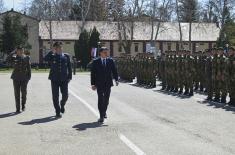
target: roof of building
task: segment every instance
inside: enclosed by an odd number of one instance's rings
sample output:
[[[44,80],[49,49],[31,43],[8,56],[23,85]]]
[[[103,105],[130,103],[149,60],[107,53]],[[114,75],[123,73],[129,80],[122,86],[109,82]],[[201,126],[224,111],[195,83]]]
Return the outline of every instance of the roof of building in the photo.
[[[80,27],[83,23],[80,21],[52,21],[52,31],[53,39],[58,40],[78,40],[80,32]],[[192,41],[216,41],[219,36],[219,28],[213,23],[192,23]],[[118,33],[118,22],[100,21],[87,21],[85,25],[85,29],[89,31],[96,27],[100,34],[100,40],[119,40]],[[180,39],[179,27],[177,22],[175,23],[170,22],[161,23],[161,24],[157,40],[166,41],[179,41]],[[147,41],[151,40],[151,36],[152,28],[150,22],[135,22],[134,36],[134,40],[143,41]],[[39,34],[43,40],[49,40],[49,21],[41,21],[39,28]],[[189,41],[189,23],[181,23],[182,30],[183,36],[183,41]],[[157,21],[154,25],[154,33],[156,33],[157,25]]]
[[[35,20],[39,22],[40,22],[40,20],[31,16],[27,15],[24,13],[19,12],[15,11],[12,9],[11,10],[1,13],[0,12],[0,16],[3,15],[11,13],[19,14],[17,15],[23,16],[27,18],[29,18],[33,20]]]

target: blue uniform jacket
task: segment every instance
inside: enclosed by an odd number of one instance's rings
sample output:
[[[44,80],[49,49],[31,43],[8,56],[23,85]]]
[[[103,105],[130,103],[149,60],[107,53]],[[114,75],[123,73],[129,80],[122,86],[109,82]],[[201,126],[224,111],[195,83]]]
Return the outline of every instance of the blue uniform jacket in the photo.
[[[72,78],[72,69],[70,60],[70,56],[67,54],[62,53],[61,55],[57,54],[52,53],[54,52],[49,52],[44,58],[44,60],[48,62],[50,66],[50,70],[49,79],[52,81],[70,81]]]

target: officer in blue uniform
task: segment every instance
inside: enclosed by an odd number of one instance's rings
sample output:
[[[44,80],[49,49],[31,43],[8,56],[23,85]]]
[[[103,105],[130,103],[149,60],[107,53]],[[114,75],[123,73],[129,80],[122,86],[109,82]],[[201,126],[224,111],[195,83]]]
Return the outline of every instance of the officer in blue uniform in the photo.
[[[61,113],[64,113],[65,111],[65,105],[68,99],[68,84],[72,78],[72,69],[71,65],[70,56],[62,51],[62,43],[60,42],[55,42],[53,46],[54,49],[45,56],[44,60],[48,62],[50,66],[49,80],[51,80],[51,86],[52,90],[53,102],[56,113],[56,117],[61,117]],[[60,90],[62,95],[62,99],[59,104],[59,90]]]

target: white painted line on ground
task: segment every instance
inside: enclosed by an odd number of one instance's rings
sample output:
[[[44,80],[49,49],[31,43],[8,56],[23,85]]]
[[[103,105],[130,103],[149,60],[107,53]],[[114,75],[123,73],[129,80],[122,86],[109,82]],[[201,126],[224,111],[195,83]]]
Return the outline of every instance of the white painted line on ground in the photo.
[[[71,94],[76,98],[84,105],[98,118],[99,118],[99,113],[90,105],[83,99],[77,95],[76,96],[76,92],[75,94],[70,88],[69,90],[70,94]]]
[[[136,155],[145,155],[145,153],[134,144],[125,136],[122,134],[120,134],[119,137],[122,141],[124,143],[135,152]]]
[[[125,136],[124,135],[120,133],[119,136],[120,140],[125,144],[137,155],[145,155],[145,153],[132,142]],[[77,99],[91,111],[95,116],[99,117],[99,113],[87,102],[83,99],[77,95],[76,94],[75,92],[70,89],[69,90],[70,94],[74,96]]]

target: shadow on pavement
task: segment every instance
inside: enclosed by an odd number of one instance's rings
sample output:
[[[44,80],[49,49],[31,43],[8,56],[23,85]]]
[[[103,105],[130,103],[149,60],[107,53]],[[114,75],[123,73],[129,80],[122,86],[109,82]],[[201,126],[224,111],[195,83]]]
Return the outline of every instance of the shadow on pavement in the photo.
[[[234,106],[230,106],[227,104],[210,101],[205,101],[207,100],[204,101],[200,102],[202,101],[198,101],[198,103],[205,104],[208,106],[216,108],[220,108],[226,110],[224,111],[229,111],[234,112],[235,115],[235,107]]]
[[[91,123],[84,123],[73,126],[73,128],[74,128],[79,131],[83,131],[87,129],[93,129],[91,128],[95,129],[93,128],[105,127],[109,125],[103,125],[97,122],[93,122]]]
[[[153,90],[154,92],[158,92],[166,95],[170,95],[181,99],[187,99],[192,97],[190,96],[188,96],[176,93],[168,91],[162,90]]]
[[[1,114],[0,113],[0,118],[5,118],[15,116],[21,113],[12,112],[11,113]]]
[[[39,124],[46,123],[58,120],[59,119],[61,118],[56,118],[55,116],[51,116],[49,117],[37,119],[34,119],[30,121],[25,122],[21,122],[17,124],[26,125],[30,125]]]

